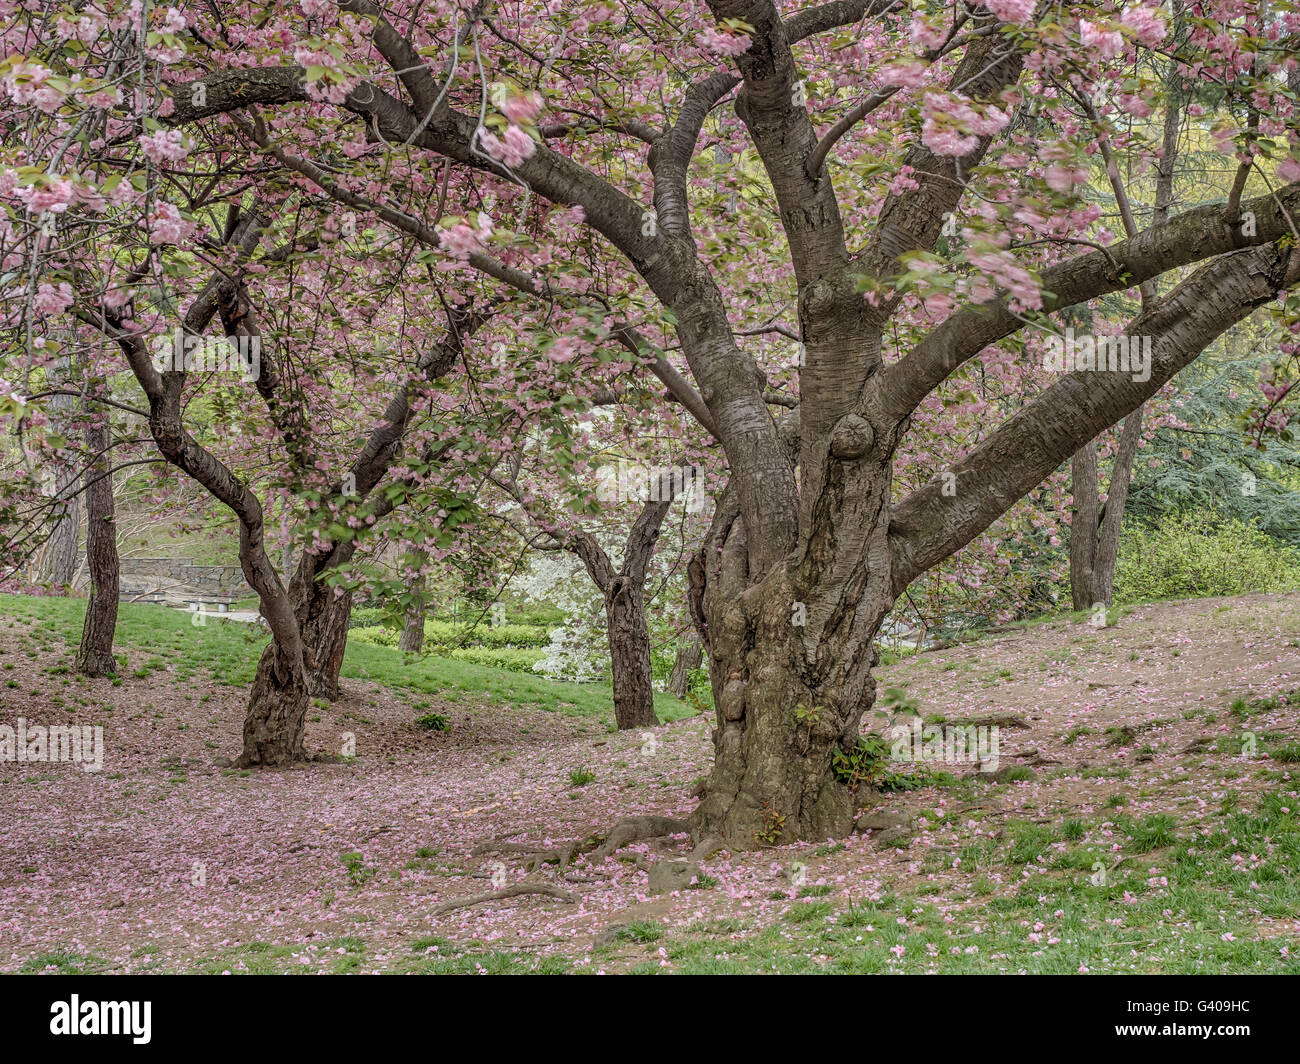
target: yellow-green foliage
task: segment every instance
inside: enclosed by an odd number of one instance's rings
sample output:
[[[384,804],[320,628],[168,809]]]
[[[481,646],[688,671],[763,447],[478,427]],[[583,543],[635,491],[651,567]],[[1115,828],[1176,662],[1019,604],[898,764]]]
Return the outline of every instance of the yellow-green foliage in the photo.
[[[1165,518],[1155,529],[1130,528],[1123,531],[1115,577],[1115,598],[1120,601],[1190,597],[1226,596],[1254,592],[1275,592],[1300,588],[1300,552],[1277,542],[1244,521],[1202,513],[1189,513]]]

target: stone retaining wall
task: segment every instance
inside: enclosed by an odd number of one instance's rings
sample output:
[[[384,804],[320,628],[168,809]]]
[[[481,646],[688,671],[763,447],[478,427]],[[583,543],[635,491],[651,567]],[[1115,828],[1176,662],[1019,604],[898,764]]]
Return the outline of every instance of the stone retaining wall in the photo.
[[[121,562],[121,576],[123,581],[137,586],[148,584],[157,586],[175,584],[211,593],[243,595],[251,592],[244,578],[241,568],[235,565],[199,565],[187,558],[124,558]]]

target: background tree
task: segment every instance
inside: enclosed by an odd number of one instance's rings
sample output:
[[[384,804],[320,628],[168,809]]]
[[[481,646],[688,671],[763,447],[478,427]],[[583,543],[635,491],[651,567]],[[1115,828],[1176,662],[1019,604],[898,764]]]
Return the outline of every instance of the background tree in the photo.
[[[112,475],[109,456],[110,432],[107,411],[85,410],[86,425],[84,433],[86,452],[97,457],[86,470],[86,512],[87,520],[86,557],[88,580],[88,603],[75,666],[85,675],[95,677],[116,674],[117,666],[113,654],[113,637],[117,620],[120,566],[118,554]]]

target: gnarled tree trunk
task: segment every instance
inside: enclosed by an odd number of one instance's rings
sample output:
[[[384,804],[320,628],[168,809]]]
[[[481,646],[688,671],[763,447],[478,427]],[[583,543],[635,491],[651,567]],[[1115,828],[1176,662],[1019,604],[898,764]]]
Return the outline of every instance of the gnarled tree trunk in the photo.
[[[802,550],[752,579],[752,552],[738,508],[724,494],[708,539],[690,566],[692,611],[708,654],[716,714],[714,734],[715,760],[697,816],[698,830],[740,848],[846,835],[852,828],[858,796],[833,771],[837,752],[849,753],[859,742],[862,717],[875,701],[875,638],[895,599],[888,539],[890,474],[887,462],[896,437],[893,431],[864,431],[865,420],[851,415],[834,434],[821,473],[828,494],[854,511],[838,519],[827,509],[815,514]],[[855,521],[851,542],[843,538],[841,519]],[[794,714],[801,706],[812,717],[800,722]]]
[[[315,612],[309,613],[303,624],[304,637],[313,649],[314,664],[309,666],[309,686],[312,696],[335,702],[340,696],[339,680],[347,642],[353,596],[351,590],[336,596],[332,588],[324,588],[324,607],[317,606]]]
[[[240,767],[258,766],[280,766],[309,759],[304,743],[305,720],[310,698],[307,673],[300,658],[282,648],[274,638],[260,657],[251,691],[243,729],[243,752],[237,763]]]

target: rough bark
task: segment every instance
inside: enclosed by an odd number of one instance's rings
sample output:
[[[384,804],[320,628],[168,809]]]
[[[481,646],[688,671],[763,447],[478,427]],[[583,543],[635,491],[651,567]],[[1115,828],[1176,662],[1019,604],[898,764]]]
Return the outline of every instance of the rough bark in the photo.
[[[704,610],[711,636],[708,647],[716,712],[714,733],[715,761],[696,815],[699,833],[723,838],[730,847],[745,849],[803,839],[838,837],[850,832],[856,808],[855,796],[832,772],[836,753],[856,746],[862,715],[874,702],[875,682],[870,672],[877,659],[871,642],[892,602],[878,585],[862,595],[853,610],[836,609],[836,619],[819,633],[794,627],[791,612],[802,600],[786,574],[775,574],[738,597],[726,594],[730,574],[722,573],[718,589],[706,592]],[[794,711],[802,705],[817,717],[811,727],[797,723]]]
[[[1097,445],[1094,439],[1080,449],[1071,460],[1071,473],[1074,507],[1070,524],[1070,576],[1073,606],[1075,610],[1087,610],[1095,603],[1093,583],[1096,564],[1098,517],[1098,468]]]
[[[87,529],[86,555],[89,593],[81,640],[76,659],[76,667],[84,676],[99,677],[116,674],[117,668],[113,655],[113,640],[118,612],[120,568],[116,542],[115,512],[112,479],[108,457],[109,428],[106,417],[101,421],[88,423],[84,433],[87,450],[97,457],[88,470],[86,491]]]
[[[66,588],[72,584],[78,564],[77,553],[80,535],[80,504],[78,496],[68,494],[76,489],[76,476],[60,472],[55,488],[57,502],[53,505],[53,526],[46,542],[41,576],[47,583]]]
[[[286,652],[274,638],[260,658],[251,691],[243,731],[243,752],[236,763],[239,767],[262,766],[281,766],[309,759],[304,743],[306,715],[310,700],[307,674],[300,657]]]
[[[330,588],[323,612],[311,617],[304,625],[304,634],[313,648],[314,665],[309,670],[309,689],[313,697],[336,701],[340,696],[340,675],[346,648],[353,597],[351,590],[335,596]]]
[[[605,594],[605,599],[616,724],[619,729],[655,727],[658,723],[654,708],[650,646],[644,599],[644,586],[619,575]]]
[[[404,613],[402,630],[399,640],[399,649],[406,653],[421,653],[425,635],[425,627],[426,605],[421,602],[408,608]]]
[[[52,486],[51,527],[45,546],[42,562],[42,580],[61,587],[70,587],[77,572],[81,513],[78,473],[71,462],[59,461],[55,466]],[[73,395],[61,393],[50,397],[51,418],[57,427],[68,433],[69,422],[75,417],[77,400]],[[55,367],[59,386],[70,391],[73,383],[70,359],[65,357],[58,359]]]
[[[897,429],[853,416],[842,420],[832,435],[821,480],[827,486],[798,551],[789,562],[754,581],[744,521],[723,493],[708,540],[691,566],[692,606],[709,659],[715,706],[715,760],[697,816],[698,831],[742,848],[847,834],[851,830],[858,797],[832,771],[837,753],[850,751],[858,743],[862,716],[874,702],[875,637],[894,600],[889,528],[890,458],[897,442]],[[800,722],[795,715],[800,706],[813,718]]]
[[[681,634],[673,666],[667,684],[667,691],[678,698],[684,697],[688,688],[690,673],[701,666],[703,655],[703,647],[697,632],[688,631]]]

